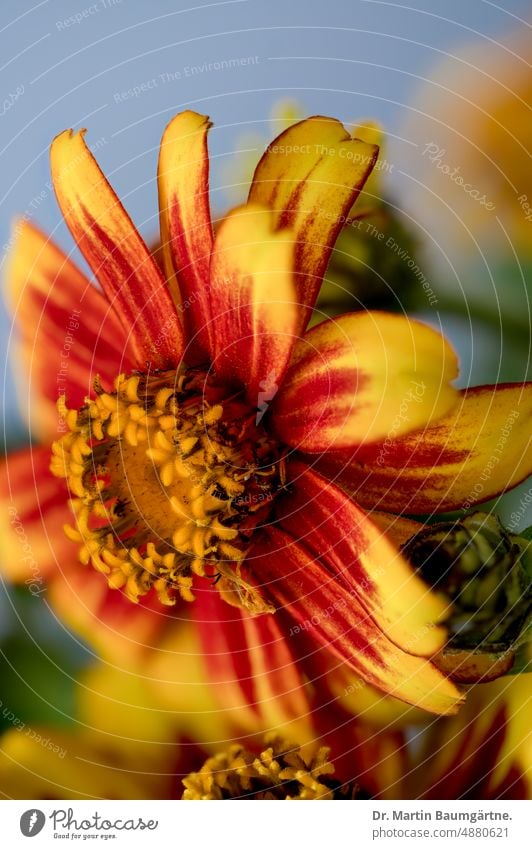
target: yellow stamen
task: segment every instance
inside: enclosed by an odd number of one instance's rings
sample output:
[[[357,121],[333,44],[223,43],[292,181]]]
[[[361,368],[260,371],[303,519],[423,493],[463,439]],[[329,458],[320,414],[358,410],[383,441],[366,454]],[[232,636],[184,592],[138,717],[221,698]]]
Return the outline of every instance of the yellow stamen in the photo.
[[[185,788],[182,798],[186,800],[217,800],[243,798],[279,800],[301,800],[314,799],[329,800],[356,796],[357,786],[345,789],[329,778],[334,772],[334,767],[328,760],[329,748],[308,747],[307,751],[298,747],[290,747],[276,736],[265,741],[267,748],[257,756],[239,744],[233,744],[227,750],[209,758],[198,772],[189,774],[182,782]]]
[[[52,445],[51,472],[68,480],[76,526],[65,530],[69,538],[80,543],[80,559],[106,575],[110,587],[121,588],[135,602],[153,587],[164,604],[175,604],[175,593],[191,601],[193,573],[220,581],[222,593],[257,614],[273,610],[241,572],[252,529],[268,512],[279,485],[278,445],[255,423],[253,412],[240,396],[225,397],[222,389],[200,369],[192,369],[182,374],[168,373],[121,375],[116,378],[114,392],[106,393],[95,383],[96,398],[87,400],[80,410],[68,410],[63,397],[59,404],[70,431]]]

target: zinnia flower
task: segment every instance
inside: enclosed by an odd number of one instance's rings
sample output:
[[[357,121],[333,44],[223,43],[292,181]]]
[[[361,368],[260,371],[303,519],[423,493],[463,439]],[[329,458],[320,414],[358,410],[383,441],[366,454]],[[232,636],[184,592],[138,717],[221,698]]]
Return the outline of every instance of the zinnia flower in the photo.
[[[313,117],[290,128],[268,147],[256,170],[247,204],[230,212],[213,235],[208,195],[207,118],[188,111],[175,117],[163,135],[159,164],[159,192],[164,275],[97,165],[81,133],[64,132],[53,141],[51,157],[54,186],[66,222],[103,290],[93,287],[56,248],[28,224],[23,225],[10,262],[11,301],[19,306],[23,343],[39,396],[42,431],[63,433],[53,444],[52,472],[39,496],[54,513],[53,540],[59,539],[58,519],[70,494],[73,517],[65,530],[84,564],[90,564],[134,603],[152,590],[163,604],[194,600],[203,632],[214,633],[217,624],[230,643],[229,613],[210,622],[202,599],[228,602],[242,641],[232,658],[236,664],[265,628],[271,636],[258,650],[287,646],[287,621],[306,631],[315,649],[339,660],[372,684],[439,713],[456,710],[459,691],[427,661],[443,644],[446,603],[428,590],[381,528],[402,524],[394,517],[370,519],[361,507],[427,513],[461,504],[493,450],[509,409],[520,408],[500,467],[496,466],[482,490],[483,498],[519,482],[530,469],[530,456],[523,453],[529,435],[520,413],[531,405],[530,387],[488,387],[460,394],[449,385],[458,372],[455,354],[440,334],[420,323],[380,312],[346,315],[305,331],[339,228],[374,165],[377,148],[350,137],[336,120]],[[49,351],[74,315],[76,319],[61,385]],[[26,530],[40,516],[26,490],[21,498]],[[60,420],[54,421],[53,405],[59,395]],[[332,481],[339,476],[356,500]]]
[[[509,262],[516,253],[523,262],[531,256],[530,227],[532,216],[532,179],[529,154],[532,141],[530,114],[532,102],[532,73],[525,59],[532,47],[529,27],[520,27],[504,35],[496,44],[477,39],[456,48],[438,62],[420,87],[411,110],[407,113],[402,135],[414,144],[405,145],[403,168],[410,169],[416,179],[410,181],[409,207],[429,233],[438,234],[434,259],[457,257],[460,263],[480,252],[483,264],[497,250]],[[472,293],[487,301],[486,285],[479,279],[482,286]],[[522,310],[526,301],[514,292],[514,298]],[[510,299],[505,306],[512,307]]]

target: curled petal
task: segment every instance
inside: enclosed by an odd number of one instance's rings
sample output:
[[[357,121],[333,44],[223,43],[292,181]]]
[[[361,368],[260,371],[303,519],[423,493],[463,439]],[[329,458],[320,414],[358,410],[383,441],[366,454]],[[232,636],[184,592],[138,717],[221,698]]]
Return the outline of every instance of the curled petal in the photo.
[[[284,231],[273,232],[272,214],[267,210],[251,203],[232,212],[222,223],[217,233],[210,272],[211,282],[213,366],[216,372],[229,380],[237,379],[246,386],[248,397],[254,406],[259,406],[263,398],[270,402],[284,376],[296,337],[298,313],[293,278],[293,242],[289,233]]]
[[[438,597],[432,593],[386,536],[347,494],[299,461],[291,461],[288,466],[288,478],[291,482],[292,491],[284,496],[279,520],[281,527],[297,537],[306,550],[320,559],[329,571],[331,577],[338,582],[338,591],[356,598],[390,640],[412,654],[430,656],[440,649],[445,638],[445,630],[438,625],[447,612],[447,605]]]
[[[190,342],[186,357],[188,363],[196,356],[212,353],[209,342],[211,312],[208,282],[210,258],[213,242],[209,195],[209,164],[207,142],[207,133],[212,125],[206,116],[188,110],[179,114],[169,123],[162,137],[159,159],[158,176],[161,240],[165,271],[172,295],[180,313]]]
[[[277,228],[289,228],[295,233],[296,245],[295,260],[298,298],[302,306],[299,331],[305,327],[322,282],[332,249],[348,212],[358,196],[376,161],[378,152],[377,146],[352,138],[339,121],[327,117],[315,116],[295,124],[280,135],[266,150],[256,169],[248,200],[266,206],[274,211]]]

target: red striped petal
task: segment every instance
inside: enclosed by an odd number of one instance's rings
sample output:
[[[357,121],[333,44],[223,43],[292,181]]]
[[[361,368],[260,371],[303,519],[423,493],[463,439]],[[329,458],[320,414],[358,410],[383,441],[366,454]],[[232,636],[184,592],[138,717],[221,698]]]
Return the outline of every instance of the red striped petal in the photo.
[[[521,674],[504,678],[472,689],[464,707],[456,717],[436,723],[427,736],[425,742],[408,777],[410,798],[441,799],[530,799],[531,782],[530,769],[530,731],[529,698],[532,674]]]
[[[274,426],[283,441],[304,451],[315,453],[365,444],[380,439],[393,432],[397,437],[444,415],[456,402],[456,391],[448,384],[458,375],[457,357],[442,335],[422,323],[389,313],[368,312],[348,314],[325,322],[310,330],[296,345],[288,372],[272,408]]]
[[[267,615],[252,617],[245,611],[227,604],[217,590],[195,589],[197,598],[191,610],[198,626],[208,673],[220,704],[235,715],[240,726],[249,730],[262,731],[307,717],[310,709],[302,672],[294,657],[292,648],[281,628],[277,616]]]
[[[79,407],[90,392],[96,374],[109,389],[116,375],[133,367],[126,336],[114,312],[107,301],[52,241],[30,223],[21,221],[15,228],[16,239],[8,257],[7,273],[8,299],[20,339],[23,365],[29,372],[29,387],[27,377],[20,383],[34,404],[29,404],[27,396],[21,399],[31,415],[31,429],[42,438],[56,437],[58,424],[57,399],[65,393],[69,407]]]
[[[532,473],[532,459],[530,421],[532,417],[532,383],[477,387],[464,390],[454,408],[443,418],[422,430],[358,449],[355,453],[337,452],[324,456],[318,463],[318,468],[356,494],[357,501],[366,507],[399,513],[426,514],[466,508],[489,499],[515,486]]]
[[[121,321],[127,334],[139,368],[145,369],[147,361],[154,368],[162,369],[178,366],[184,352],[184,337],[168,287],[155,261],[95,160],[83,139],[84,129],[78,133],[68,130],[55,138],[51,147],[51,169],[56,195],[67,224],[82,253],[89,264]]]
[[[259,408],[262,401],[269,402],[274,396],[286,370],[296,337],[298,314],[293,278],[293,239],[287,231],[273,232],[273,213],[256,205],[249,204],[233,211],[222,223],[217,233],[210,272],[213,317],[212,330],[213,365],[216,372],[230,381],[237,379],[246,387],[250,402]]]
[[[174,300],[182,317],[190,341],[186,356],[187,362],[204,359],[213,352],[209,343],[212,330],[210,326],[211,312],[209,290],[209,268],[213,239],[209,198],[209,164],[207,142],[207,134],[211,124],[207,117],[188,110],[179,114],[170,122],[162,137],[159,159],[158,174],[161,239],[165,271]]]
[[[67,539],[62,530],[64,524],[71,521],[71,514],[67,502],[64,483],[49,472],[50,452],[47,447],[30,447],[10,454],[0,468],[0,500],[2,504],[0,532],[0,570],[11,581],[25,584],[36,596],[46,592],[45,581],[56,574],[64,561],[77,559],[76,545]]]
[[[374,145],[352,138],[339,121],[331,118],[315,116],[295,124],[284,132],[269,145],[256,169],[249,195],[249,200],[271,208],[275,213],[278,228],[291,228],[297,241],[295,261],[297,276],[298,299],[302,305],[299,332],[305,327],[320,288],[332,249],[348,212],[358,196],[376,161],[378,148]]]
[[[445,638],[445,630],[436,625],[446,613],[446,605],[430,591],[395,547],[371,520],[351,499],[346,493],[298,460],[288,463],[287,476],[292,490],[282,498],[280,526],[296,537],[309,553],[321,559],[343,592],[353,595],[391,640],[413,654],[430,656],[440,649]]]
[[[267,537],[255,545],[249,559],[254,574],[259,576],[265,591],[279,605],[283,616],[288,615],[295,623],[289,632],[295,654],[304,656],[309,638],[349,665],[357,674],[376,687],[409,703],[422,705],[425,710],[443,714],[455,712],[460,702],[460,695],[454,686],[428,661],[402,650],[389,640],[359,600],[360,595],[350,591],[339,575],[331,573],[326,556],[320,560],[291,535],[271,527]]]

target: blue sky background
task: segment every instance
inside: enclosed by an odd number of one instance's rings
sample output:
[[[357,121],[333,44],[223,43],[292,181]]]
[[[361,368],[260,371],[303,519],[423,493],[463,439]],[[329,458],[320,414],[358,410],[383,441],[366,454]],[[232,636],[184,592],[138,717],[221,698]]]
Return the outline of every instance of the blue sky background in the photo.
[[[376,117],[392,135],[397,132],[421,82],[441,58],[473,40],[488,44],[520,25],[518,18],[531,19],[530,0],[506,0],[503,6],[486,0],[410,0],[404,3],[369,0],[230,0],[226,2],[194,3],[190,0],[95,0],[45,0],[38,2],[3,2],[0,13],[0,98],[4,104],[0,121],[0,262],[3,266],[11,219],[30,209],[33,220],[51,233],[68,252],[73,248],[49,186],[48,149],[51,138],[66,127],[89,127],[88,143],[99,141],[98,159],[144,235],[152,236],[158,231],[155,174],[158,145],[165,124],[176,111],[190,107],[209,114],[215,125],[211,138],[214,202],[221,210],[229,197],[222,187],[229,171],[225,166],[245,132],[256,131],[268,138],[274,131],[270,119],[272,104],[282,96],[297,96],[307,113],[326,113],[350,122],[358,118]],[[3,399],[9,429],[18,427],[12,377],[8,377]],[[210,71],[207,64],[256,56],[253,64]],[[9,345],[9,321],[3,310],[0,319],[3,353]],[[135,96],[122,94],[143,85],[146,90]]]

